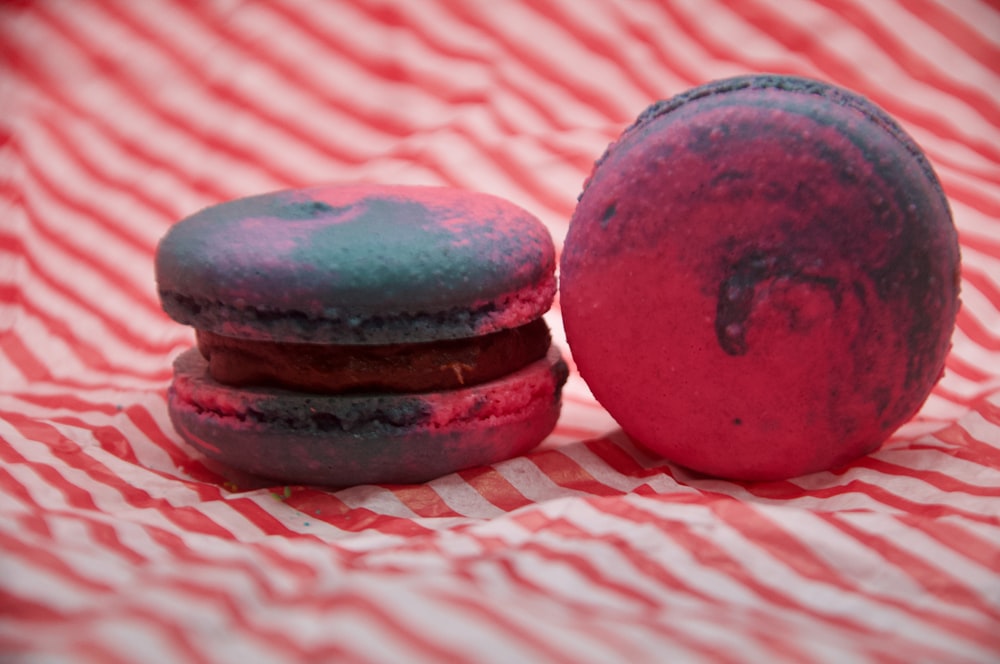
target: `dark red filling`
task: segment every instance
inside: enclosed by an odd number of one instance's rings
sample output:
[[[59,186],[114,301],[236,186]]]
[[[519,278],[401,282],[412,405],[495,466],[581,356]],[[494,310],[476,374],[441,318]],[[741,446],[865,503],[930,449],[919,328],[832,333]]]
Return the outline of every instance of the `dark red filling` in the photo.
[[[515,371],[544,356],[551,343],[550,331],[542,318],[525,325],[479,337],[423,343],[380,345],[339,345],[271,342],[232,338],[201,330],[197,331],[198,348],[209,364],[209,373],[216,381],[233,386],[260,385],[323,393],[363,391],[414,392],[445,390],[484,383]]]

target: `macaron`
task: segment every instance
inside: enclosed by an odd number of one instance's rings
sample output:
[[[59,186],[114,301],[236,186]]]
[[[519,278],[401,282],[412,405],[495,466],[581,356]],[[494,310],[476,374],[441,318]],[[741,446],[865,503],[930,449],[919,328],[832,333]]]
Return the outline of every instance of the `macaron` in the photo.
[[[209,207],[174,224],[157,246],[155,269],[162,307],[173,319],[196,329],[197,346],[178,356],[168,394],[169,417],[180,436],[206,456],[241,472],[287,483],[345,486],[366,483],[415,483],[522,454],[539,444],[556,426],[567,368],[544,320],[556,292],[554,245],[546,226],[526,211],[498,197],[451,188],[346,184],[281,191],[238,199]]]
[[[595,164],[572,217],[560,262],[560,305],[571,355],[592,392],[635,442],[679,465],[707,475],[742,480],[777,480],[841,467],[874,450],[917,413],[942,374],[959,305],[959,246],[947,199],[927,157],[891,116],[859,94],[819,81],[781,75],[750,75],[709,83],[648,107]]]

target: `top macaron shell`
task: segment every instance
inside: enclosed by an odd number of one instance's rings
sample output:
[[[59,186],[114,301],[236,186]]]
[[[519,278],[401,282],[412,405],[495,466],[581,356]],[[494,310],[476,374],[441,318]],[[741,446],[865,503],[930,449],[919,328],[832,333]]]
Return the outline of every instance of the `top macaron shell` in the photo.
[[[872,449],[918,409],[941,374],[958,306],[958,243],[945,196],[922,152],[886,114],[858,95],[817,82],[780,76],[750,76],[716,82],[650,107],[604,154],[587,182],[570,226],[561,260],[561,311],[575,362],[594,393],[629,434],[683,465],[715,475],[753,479],[787,477],[836,466]]]
[[[333,343],[404,343],[476,336],[526,323],[541,316],[550,306],[555,292],[553,241],[548,231],[535,217],[511,203],[489,195],[446,188],[357,184],[315,187],[238,199],[204,209],[173,226],[158,246],[156,263],[157,283],[165,310],[180,322],[224,335],[269,340]]]

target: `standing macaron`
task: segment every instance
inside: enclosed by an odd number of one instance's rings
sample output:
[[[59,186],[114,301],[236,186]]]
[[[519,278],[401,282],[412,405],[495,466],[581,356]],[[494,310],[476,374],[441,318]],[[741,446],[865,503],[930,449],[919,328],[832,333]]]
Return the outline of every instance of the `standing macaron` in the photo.
[[[529,213],[499,198],[449,188],[385,186],[357,184],[284,191],[235,200],[202,210],[173,226],[159,244],[156,256],[157,283],[164,310],[175,319],[197,329],[198,347],[179,356],[169,394],[169,414],[180,435],[207,456],[244,472],[286,482],[332,485],[419,482],[465,468],[494,462],[525,452],[544,440],[556,423],[567,369],[543,319],[555,293],[555,253],[549,231]]]
[[[586,184],[570,226],[561,263],[561,309],[573,358],[594,394],[634,440],[679,464],[715,476],[753,480],[784,478],[840,466],[876,448],[918,411],[943,371],[959,304],[959,248],[947,201],[929,163],[914,141],[884,112],[859,95],[817,81],[776,75],[755,75],[713,82],[652,106],[604,153]]]

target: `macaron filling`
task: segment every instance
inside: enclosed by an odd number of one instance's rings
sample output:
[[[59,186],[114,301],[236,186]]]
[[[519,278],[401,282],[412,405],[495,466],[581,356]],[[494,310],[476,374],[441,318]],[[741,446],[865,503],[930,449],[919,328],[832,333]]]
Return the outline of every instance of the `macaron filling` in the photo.
[[[453,389],[485,383],[520,369],[544,357],[551,343],[551,335],[544,319],[537,319],[527,324],[477,337],[429,342],[374,345],[346,345],[263,341],[224,336],[204,330],[197,330],[198,348],[208,362],[208,373],[219,383],[235,386],[272,386],[295,390],[328,394],[368,391],[399,392],[421,392]]]

